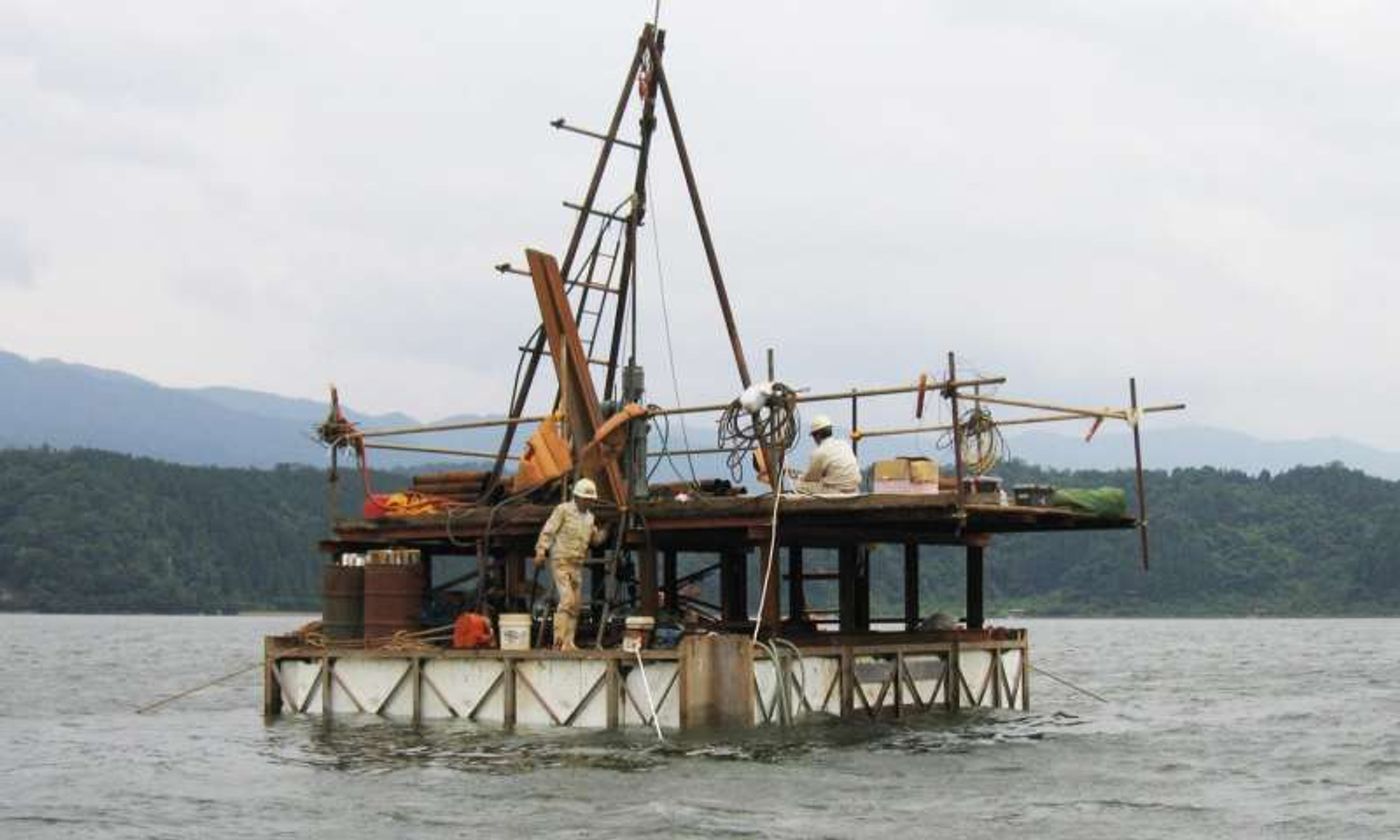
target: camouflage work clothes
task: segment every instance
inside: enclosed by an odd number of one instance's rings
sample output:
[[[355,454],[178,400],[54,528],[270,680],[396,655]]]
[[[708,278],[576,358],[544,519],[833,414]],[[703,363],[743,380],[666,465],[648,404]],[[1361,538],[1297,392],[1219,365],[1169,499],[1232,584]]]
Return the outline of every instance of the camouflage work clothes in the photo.
[[[558,596],[558,603],[554,618],[555,648],[573,649],[577,620],[580,612],[582,567],[591,546],[600,545],[606,533],[595,524],[593,512],[581,510],[572,500],[556,506],[543,528],[536,545],[536,558],[548,556],[552,559],[553,576]]]

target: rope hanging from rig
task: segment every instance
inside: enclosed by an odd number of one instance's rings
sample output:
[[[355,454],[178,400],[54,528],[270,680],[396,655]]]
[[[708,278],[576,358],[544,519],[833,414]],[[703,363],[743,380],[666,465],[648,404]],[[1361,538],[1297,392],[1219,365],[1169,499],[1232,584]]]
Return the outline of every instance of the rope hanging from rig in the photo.
[[[745,462],[750,452],[766,449],[777,456],[790,450],[797,440],[799,428],[796,391],[781,382],[766,382],[753,385],[725,408],[718,422],[718,447],[727,451],[726,462],[735,483],[742,482]]]

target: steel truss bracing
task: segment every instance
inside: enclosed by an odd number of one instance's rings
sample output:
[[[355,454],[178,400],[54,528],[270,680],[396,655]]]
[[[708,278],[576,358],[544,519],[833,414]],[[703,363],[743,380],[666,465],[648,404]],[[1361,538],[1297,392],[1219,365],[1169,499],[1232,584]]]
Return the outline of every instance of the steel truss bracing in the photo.
[[[642,668],[631,655],[616,650],[571,658],[548,652],[383,651],[304,647],[293,637],[272,637],[266,655],[264,712],[330,716],[355,714],[414,721],[456,719],[506,727],[599,728],[652,727],[652,707],[663,728],[681,727],[689,689],[683,677],[684,652],[647,651]],[[1029,650],[1025,634],[1010,637],[915,641],[887,644],[788,646],[792,654],[774,658],[755,647],[749,679],[753,688],[750,724],[781,725],[821,716],[866,719],[975,708],[1029,709]]]

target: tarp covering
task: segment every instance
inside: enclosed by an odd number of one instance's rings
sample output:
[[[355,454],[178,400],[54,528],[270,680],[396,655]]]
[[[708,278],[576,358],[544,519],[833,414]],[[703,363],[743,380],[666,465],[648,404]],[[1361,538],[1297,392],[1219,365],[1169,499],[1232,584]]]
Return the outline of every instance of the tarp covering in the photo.
[[[1126,515],[1127,509],[1126,493],[1123,489],[1112,487],[1099,488],[1064,488],[1055,490],[1052,500],[1053,506],[1067,508],[1104,517],[1120,517]]]

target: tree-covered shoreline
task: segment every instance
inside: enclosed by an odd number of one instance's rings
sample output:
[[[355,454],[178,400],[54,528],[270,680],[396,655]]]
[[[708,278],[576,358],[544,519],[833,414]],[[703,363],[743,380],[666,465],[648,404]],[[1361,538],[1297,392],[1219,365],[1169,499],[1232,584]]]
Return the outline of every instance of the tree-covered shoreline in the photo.
[[[0,609],[51,612],[227,613],[248,610],[319,610],[320,555],[316,543],[327,535],[329,516],[326,472],[309,467],[283,466],[268,470],[186,466],[96,450],[38,449],[0,450],[0,598]],[[341,506],[359,504],[359,476],[352,471],[341,474]],[[376,487],[401,487],[403,476],[375,474]]]
[[[258,610],[318,610],[321,562],[316,543],[328,534],[327,482],[324,470],[292,465],[269,470],[192,467],[94,450],[13,449],[0,451],[0,611],[212,613]],[[1034,615],[1113,616],[1394,616],[1400,609],[1400,484],[1335,465],[1253,475],[1204,467],[1147,473],[1153,555],[1151,572],[1140,571],[1134,532],[997,536],[987,552],[987,614],[1018,610]],[[949,548],[925,548],[921,585],[925,613],[939,608],[960,615],[963,581],[962,552]],[[1012,462],[998,470],[1007,483],[1035,482],[1063,486],[1116,486],[1132,491],[1129,471],[1051,471]],[[876,549],[872,585],[875,615],[897,615],[902,598],[898,547]],[[360,499],[358,478],[353,472],[342,475],[341,508],[353,511]],[[376,490],[404,485],[403,475],[375,473]]]

